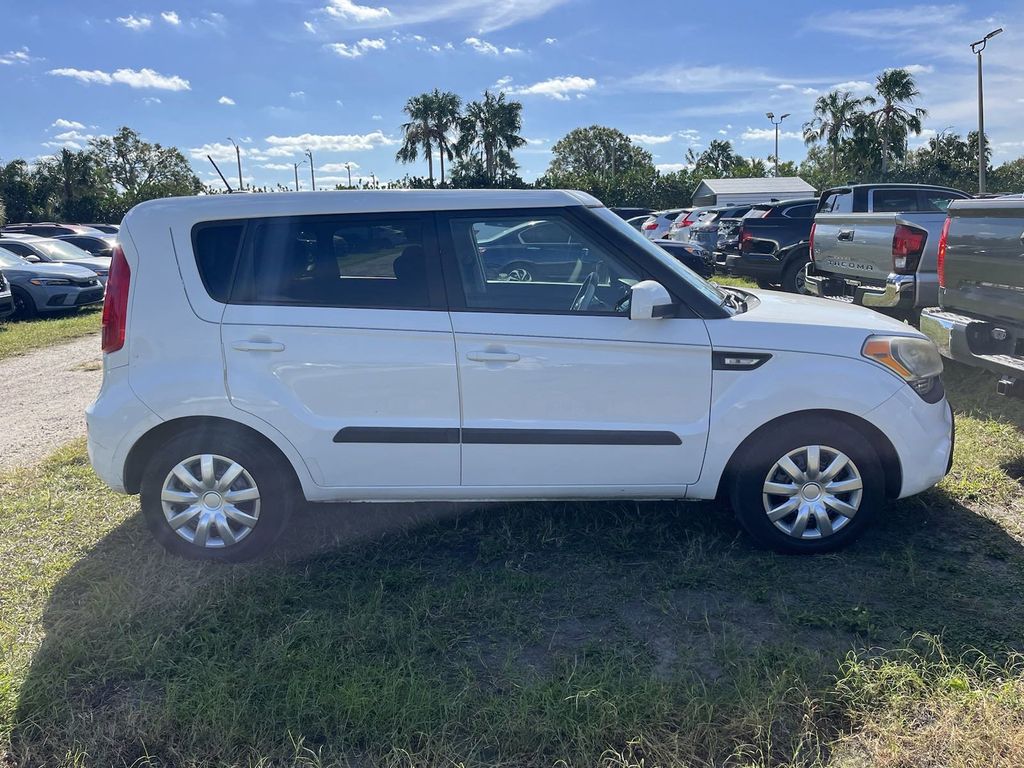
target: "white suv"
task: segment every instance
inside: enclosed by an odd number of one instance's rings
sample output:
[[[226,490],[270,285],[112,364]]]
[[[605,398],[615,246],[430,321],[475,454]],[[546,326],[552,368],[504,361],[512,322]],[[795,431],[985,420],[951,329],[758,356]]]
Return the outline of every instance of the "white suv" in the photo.
[[[164,546],[187,557],[235,560],[249,558],[272,543],[286,525],[293,502],[619,498],[730,499],[745,529],[761,542],[784,551],[815,552],[836,548],[858,535],[888,499],[917,494],[947,473],[952,449],[952,414],[944,398],[937,349],[915,329],[865,309],[794,295],[716,287],[700,279],[590,196],[564,191],[343,192],[172,198],[141,204],[124,218],[103,315],[104,381],[88,413],[90,459],[98,475],[119,492],[140,493],[143,516]]]

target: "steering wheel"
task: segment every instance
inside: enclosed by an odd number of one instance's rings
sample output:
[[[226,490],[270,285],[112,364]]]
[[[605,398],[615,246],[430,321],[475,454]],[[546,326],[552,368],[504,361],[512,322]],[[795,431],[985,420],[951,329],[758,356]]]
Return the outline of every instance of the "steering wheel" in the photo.
[[[579,291],[571,304],[570,310],[575,312],[588,310],[593,302],[599,278],[596,270],[589,273],[582,284]]]

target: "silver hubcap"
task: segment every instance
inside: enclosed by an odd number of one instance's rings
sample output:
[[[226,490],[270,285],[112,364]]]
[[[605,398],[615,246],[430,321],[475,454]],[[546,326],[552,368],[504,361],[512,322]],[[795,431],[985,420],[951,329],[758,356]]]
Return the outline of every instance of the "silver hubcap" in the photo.
[[[802,447],[790,452],[776,463],[769,472],[763,486],[763,500],[765,512],[772,523],[787,535],[806,540],[820,539],[832,535],[847,525],[857,513],[862,499],[863,483],[859,470],[849,457],[834,448],[814,445]]]
[[[176,465],[166,477],[161,494],[162,509],[167,523],[175,533],[190,543],[203,548],[223,548],[237,543],[250,534],[258,521],[260,509],[260,493],[251,475],[238,463],[219,455],[203,454],[190,457]]]
[[[507,281],[513,281],[528,282],[532,281],[532,276],[530,272],[524,268],[516,268],[511,270],[507,274]]]

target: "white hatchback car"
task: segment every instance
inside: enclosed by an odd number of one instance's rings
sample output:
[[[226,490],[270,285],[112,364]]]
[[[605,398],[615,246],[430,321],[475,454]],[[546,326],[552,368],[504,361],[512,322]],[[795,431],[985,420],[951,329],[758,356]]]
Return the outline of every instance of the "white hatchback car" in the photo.
[[[104,379],[100,394],[88,410],[89,454],[96,473],[118,492],[140,493],[143,514],[159,541],[177,554],[240,561],[262,551],[286,527],[292,502],[564,499],[569,498],[730,499],[743,525],[757,540],[783,551],[814,552],[836,548],[858,535],[889,499],[920,493],[944,477],[951,460],[953,422],[940,379],[941,363],[934,345],[914,329],[868,310],[801,296],[718,287],[705,282],[588,195],[562,191],[345,192],[172,198],[140,204],[124,218],[103,314]],[[509,264],[528,264],[532,280],[510,278]]]

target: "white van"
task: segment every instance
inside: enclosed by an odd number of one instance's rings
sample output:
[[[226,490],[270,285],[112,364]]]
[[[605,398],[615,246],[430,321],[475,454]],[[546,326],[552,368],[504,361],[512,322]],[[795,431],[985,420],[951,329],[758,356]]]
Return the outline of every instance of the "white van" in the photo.
[[[347,191],[164,199],[141,204],[124,218],[103,312],[104,381],[88,412],[89,454],[96,473],[117,491],[141,494],[142,511],[158,540],[175,553],[198,558],[242,560],[266,548],[288,524],[289,509],[300,496],[312,502],[620,498],[730,499],[744,527],[758,540],[782,551],[815,552],[836,548],[856,537],[888,500],[922,492],[944,476],[951,461],[953,419],[940,381],[941,360],[933,344],[914,329],[862,308],[794,295],[716,287],[699,278],[587,194],[562,191]]]

